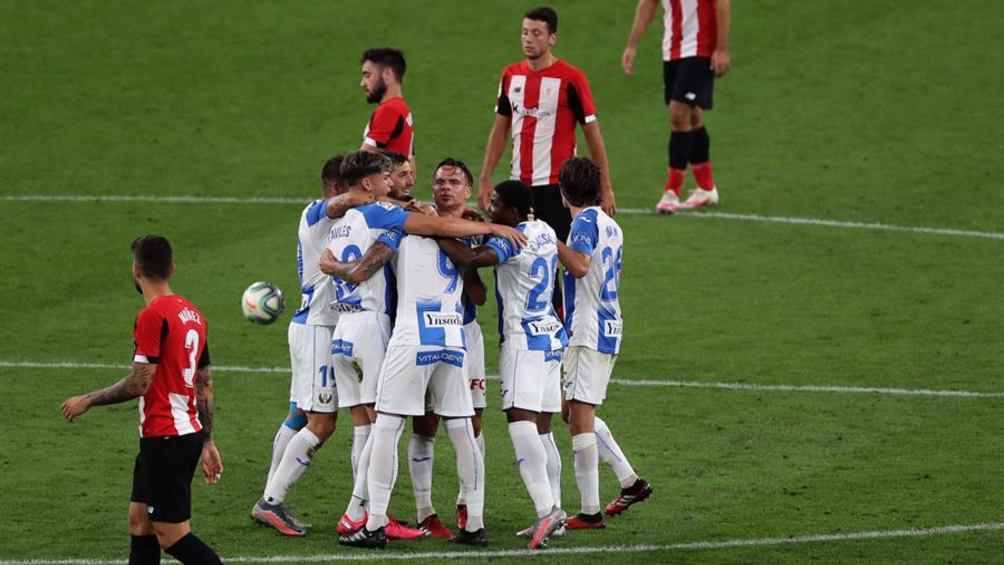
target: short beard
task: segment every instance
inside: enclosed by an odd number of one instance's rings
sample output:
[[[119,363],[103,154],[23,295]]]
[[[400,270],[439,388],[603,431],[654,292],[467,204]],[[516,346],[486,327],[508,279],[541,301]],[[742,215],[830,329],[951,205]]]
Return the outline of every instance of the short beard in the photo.
[[[387,91],[387,87],[385,82],[381,78],[378,84],[367,96],[367,102],[371,104],[379,103],[385,95]]]

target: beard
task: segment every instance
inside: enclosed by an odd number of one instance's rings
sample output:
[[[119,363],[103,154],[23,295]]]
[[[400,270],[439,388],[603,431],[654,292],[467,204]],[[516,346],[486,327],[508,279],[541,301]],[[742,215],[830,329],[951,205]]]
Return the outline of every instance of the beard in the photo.
[[[134,279],[133,278],[134,285],[136,290],[138,294],[143,295],[143,291],[139,283]]]
[[[387,91],[387,87],[385,83],[381,78],[378,83],[374,88],[374,89],[367,94],[367,102],[371,104],[379,103],[386,93]]]

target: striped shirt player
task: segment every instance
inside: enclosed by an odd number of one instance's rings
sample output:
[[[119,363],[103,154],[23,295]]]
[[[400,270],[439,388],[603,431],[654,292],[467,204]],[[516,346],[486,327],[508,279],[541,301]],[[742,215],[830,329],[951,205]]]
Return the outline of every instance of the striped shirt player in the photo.
[[[498,264],[495,268],[500,342],[500,366],[502,410],[517,408],[535,412],[555,413],[560,411],[560,379],[561,351],[567,343],[567,336],[563,326],[556,316],[551,300],[558,261],[555,231],[540,219],[521,223],[516,227],[526,235],[529,242],[520,250],[508,241],[495,237],[488,238],[484,245],[494,250],[498,258]]]
[[[331,342],[333,380],[328,374],[326,380],[327,387],[337,387],[338,407],[349,407],[375,403],[378,377],[391,331],[391,319],[395,306],[396,292],[394,276],[389,265],[385,265],[379,272],[358,284],[349,283],[336,277],[332,279],[335,307],[340,314]],[[377,243],[396,249],[408,214],[398,206],[379,202],[350,210],[331,227],[328,248],[338,261],[349,262],[361,258],[371,246]]]
[[[372,147],[396,152],[409,158],[414,157],[414,141],[413,118],[407,103],[403,97],[393,97],[379,104],[372,114],[365,128],[363,135],[363,143]]]
[[[583,209],[573,221],[567,244],[571,250],[590,256],[589,269],[583,278],[577,278],[566,271],[564,277],[565,309],[565,327],[569,336],[569,346],[565,353],[566,380],[564,385],[566,400],[577,400],[594,405],[602,405],[613,366],[620,349],[623,323],[618,297],[623,243],[623,234],[619,225],[598,206],[591,206]]]
[[[699,57],[710,58],[717,45],[716,0],[662,0],[664,32],[662,44],[663,60],[668,61],[691,57]]]

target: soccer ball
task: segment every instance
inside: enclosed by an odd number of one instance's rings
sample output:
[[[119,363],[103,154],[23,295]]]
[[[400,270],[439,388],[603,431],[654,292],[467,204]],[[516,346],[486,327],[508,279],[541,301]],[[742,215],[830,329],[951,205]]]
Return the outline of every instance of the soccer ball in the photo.
[[[270,282],[263,282],[259,281],[251,284],[243,293],[241,305],[244,316],[253,323],[267,325],[276,321],[284,309],[284,300],[281,290]]]

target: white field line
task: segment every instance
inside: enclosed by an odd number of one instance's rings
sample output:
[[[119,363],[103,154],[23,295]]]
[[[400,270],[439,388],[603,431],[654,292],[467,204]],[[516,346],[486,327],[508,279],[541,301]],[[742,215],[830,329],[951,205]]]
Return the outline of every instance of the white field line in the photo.
[[[989,232],[948,228],[916,227],[874,223],[793,217],[771,216],[704,211],[705,212],[681,214],[681,217],[790,224],[814,227],[824,227],[948,236],[1004,240],[1004,232]],[[306,205],[307,199],[271,197],[232,197],[184,196],[112,195],[2,195],[0,201],[19,202],[113,202],[236,204],[265,204]],[[655,215],[653,209],[619,208],[620,213],[634,215]]]
[[[745,383],[734,383],[691,381],[620,379],[610,379],[610,384],[632,387],[665,387],[730,390],[756,392],[797,392],[820,393],[871,394],[909,396],[998,398],[1004,397],[1004,392],[987,392],[956,390],[940,390],[814,385],[768,385]],[[61,362],[0,361],[0,368],[43,369],[107,369],[128,370],[130,365],[120,364]],[[283,367],[214,366],[214,372],[232,373],[273,373],[290,374],[290,368]],[[490,380],[498,380],[498,375],[487,375]]]
[[[799,536],[688,542],[672,544],[645,544],[590,547],[553,547],[542,553],[523,549],[484,551],[455,551],[395,553],[351,552],[332,554],[223,557],[223,562],[268,563],[393,560],[442,559],[472,559],[620,553],[640,553],[771,547],[771,546],[882,539],[926,537],[973,532],[1004,530],[1004,523],[970,524],[917,529],[852,532],[841,534],[820,534]],[[32,559],[24,560],[2,559],[0,565],[109,565],[126,563],[126,559]]]

